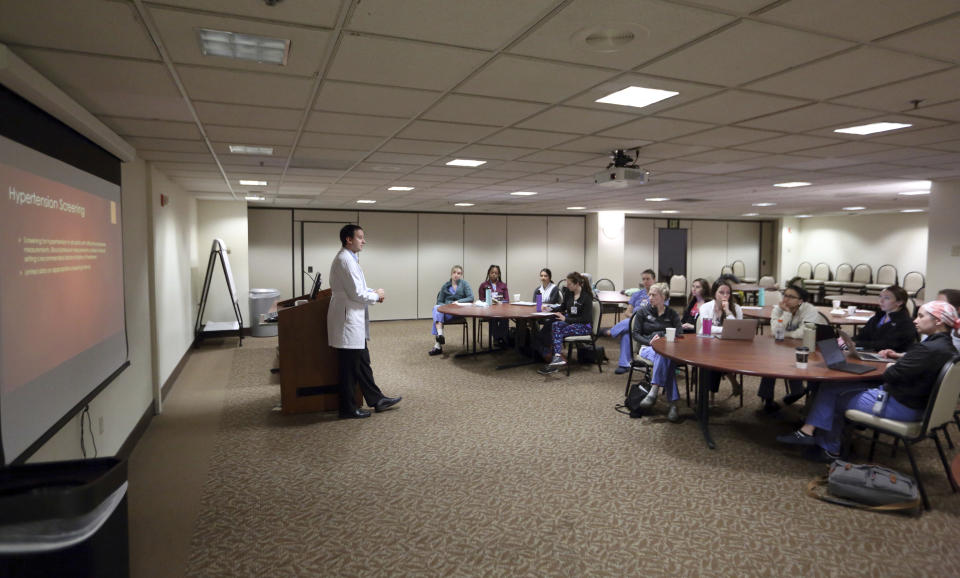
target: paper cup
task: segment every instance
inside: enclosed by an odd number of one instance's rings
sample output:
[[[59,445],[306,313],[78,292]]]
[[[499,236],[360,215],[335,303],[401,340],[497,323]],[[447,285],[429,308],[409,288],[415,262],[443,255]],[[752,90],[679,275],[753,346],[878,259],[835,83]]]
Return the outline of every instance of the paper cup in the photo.
[[[521,297],[521,295],[520,293],[517,293],[513,294],[513,301],[516,302],[520,301]]]
[[[832,303],[832,308],[835,310],[839,310],[841,307],[841,300],[833,300]]]
[[[805,346],[800,346],[802,347],[797,347],[795,351],[796,355],[796,367],[799,369],[806,369],[808,365],[808,361],[810,349]]]
[[[666,328],[666,341],[669,342],[674,342],[676,338],[676,328]]]
[[[847,309],[847,314],[851,316],[855,315],[857,311],[857,309],[856,305],[849,305]]]

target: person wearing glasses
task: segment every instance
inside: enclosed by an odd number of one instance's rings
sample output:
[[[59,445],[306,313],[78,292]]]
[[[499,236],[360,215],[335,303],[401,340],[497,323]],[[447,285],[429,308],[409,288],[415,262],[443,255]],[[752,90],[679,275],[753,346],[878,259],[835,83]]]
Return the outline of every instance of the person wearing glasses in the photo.
[[[810,294],[793,279],[784,290],[781,303],[773,307],[770,322],[772,330],[775,336],[780,328],[786,338],[802,338],[804,324],[818,324],[821,320],[821,315],[810,301]],[[780,410],[780,405],[774,401],[774,386],[777,379],[770,377],[763,377],[758,390],[758,396],[764,401],[763,412],[769,414],[775,413]],[[804,393],[802,380],[787,380],[790,393],[782,399],[788,406],[800,399]]]

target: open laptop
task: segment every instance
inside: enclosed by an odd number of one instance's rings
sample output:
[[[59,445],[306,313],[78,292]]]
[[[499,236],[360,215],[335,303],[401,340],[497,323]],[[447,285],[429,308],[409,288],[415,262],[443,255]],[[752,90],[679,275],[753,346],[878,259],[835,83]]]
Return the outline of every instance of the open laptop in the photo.
[[[863,351],[858,351],[855,344],[850,336],[845,331],[841,330],[839,332],[840,336],[850,353],[859,360],[868,361],[890,362],[892,360],[879,355],[875,352]]]
[[[726,340],[753,340],[755,336],[758,322],[756,319],[733,319],[729,318],[724,321],[722,328],[722,333],[717,337]]]
[[[847,362],[843,352],[838,345],[835,339],[826,339],[817,342],[817,346],[820,350],[821,354],[825,361],[828,368],[839,371],[856,374],[862,374],[870,372],[876,369],[874,366],[851,363]]]

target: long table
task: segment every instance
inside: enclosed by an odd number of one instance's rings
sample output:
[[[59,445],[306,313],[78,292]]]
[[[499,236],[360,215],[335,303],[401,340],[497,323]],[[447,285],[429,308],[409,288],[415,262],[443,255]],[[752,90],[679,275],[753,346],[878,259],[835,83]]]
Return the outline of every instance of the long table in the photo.
[[[831,325],[851,325],[858,326],[866,324],[874,314],[874,311],[864,310],[858,310],[854,316],[848,316],[845,310],[842,314],[835,315],[831,312],[833,308],[824,306],[817,306],[816,309],[829,321]],[[743,316],[746,318],[754,318],[762,320],[771,320],[773,306],[769,306],[761,307],[746,306],[742,307]]]
[[[754,376],[815,381],[847,381],[880,380],[886,364],[881,362],[856,362],[876,367],[874,371],[859,375],[829,369],[818,351],[811,352],[806,370],[797,368],[795,362],[795,348],[803,344],[801,339],[786,339],[780,342],[775,341],[772,336],[758,336],[750,341],[730,340],[684,335],[672,343],[660,338],[652,343],[656,352],[677,362],[692,365],[700,372],[705,369],[728,373],[737,373]],[[706,444],[711,449],[716,448],[709,429],[709,386],[703,375],[699,375],[697,404],[695,410]]]
[[[553,314],[545,309],[541,312],[537,312],[534,305],[518,305],[506,303],[502,303],[489,306],[448,304],[437,308],[438,312],[471,319],[472,350],[458,353],[455,357],[471,356],[496,351],[492,347],[485,351],[477,351],[477,319],[513,319],[519,323],[524,323],[541,318],[550,318]],[[531,361],[526,363],[497,366],[497,370],[536,362]]]

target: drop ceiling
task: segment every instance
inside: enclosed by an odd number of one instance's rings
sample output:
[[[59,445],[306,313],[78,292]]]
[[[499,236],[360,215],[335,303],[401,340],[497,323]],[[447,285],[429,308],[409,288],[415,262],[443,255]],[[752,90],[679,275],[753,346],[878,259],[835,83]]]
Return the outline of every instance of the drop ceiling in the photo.
[[[960,176],[960,6],[955,0],[523,0],[280,0],[272,7],[262,0],[37,0],[18,2],[0,2],[0,40],[134,146],[140,155],[198,199],[236,200],[253,193],[265,197],[250,206],[555,214],[609,210],[652,216],[674,209],[677,217],[744,218],[842,214],[842,206],[863,205],[870,214],[926,207],[926,197],[897,194]],[[198,27],[289,39],[291,49],[285,66],[203,56],[197,38]],[[616,189],[595,186],[592,175],[606,168],[611,150],[626,148],[650,174],[648,185]],[[677,96],[640,109],[594,102],[600,97],[631,85],[679,92]],[[912,127],[863,137],[836,133],[833,129],[879,121],[909,123]],[[231,155],[228,145],[273,146],[273,156]],[[487,161],[477,169],[445,166],[454,157]],[[810,187],[782,190],[771,185],[786,181],[809,181]],[[240,179],[265,180],[267,187],[240,186]],[[515,191],[536,191],[535,196],[511,196]],[[390,186],[415,187],[410,191],[387,191]]]

